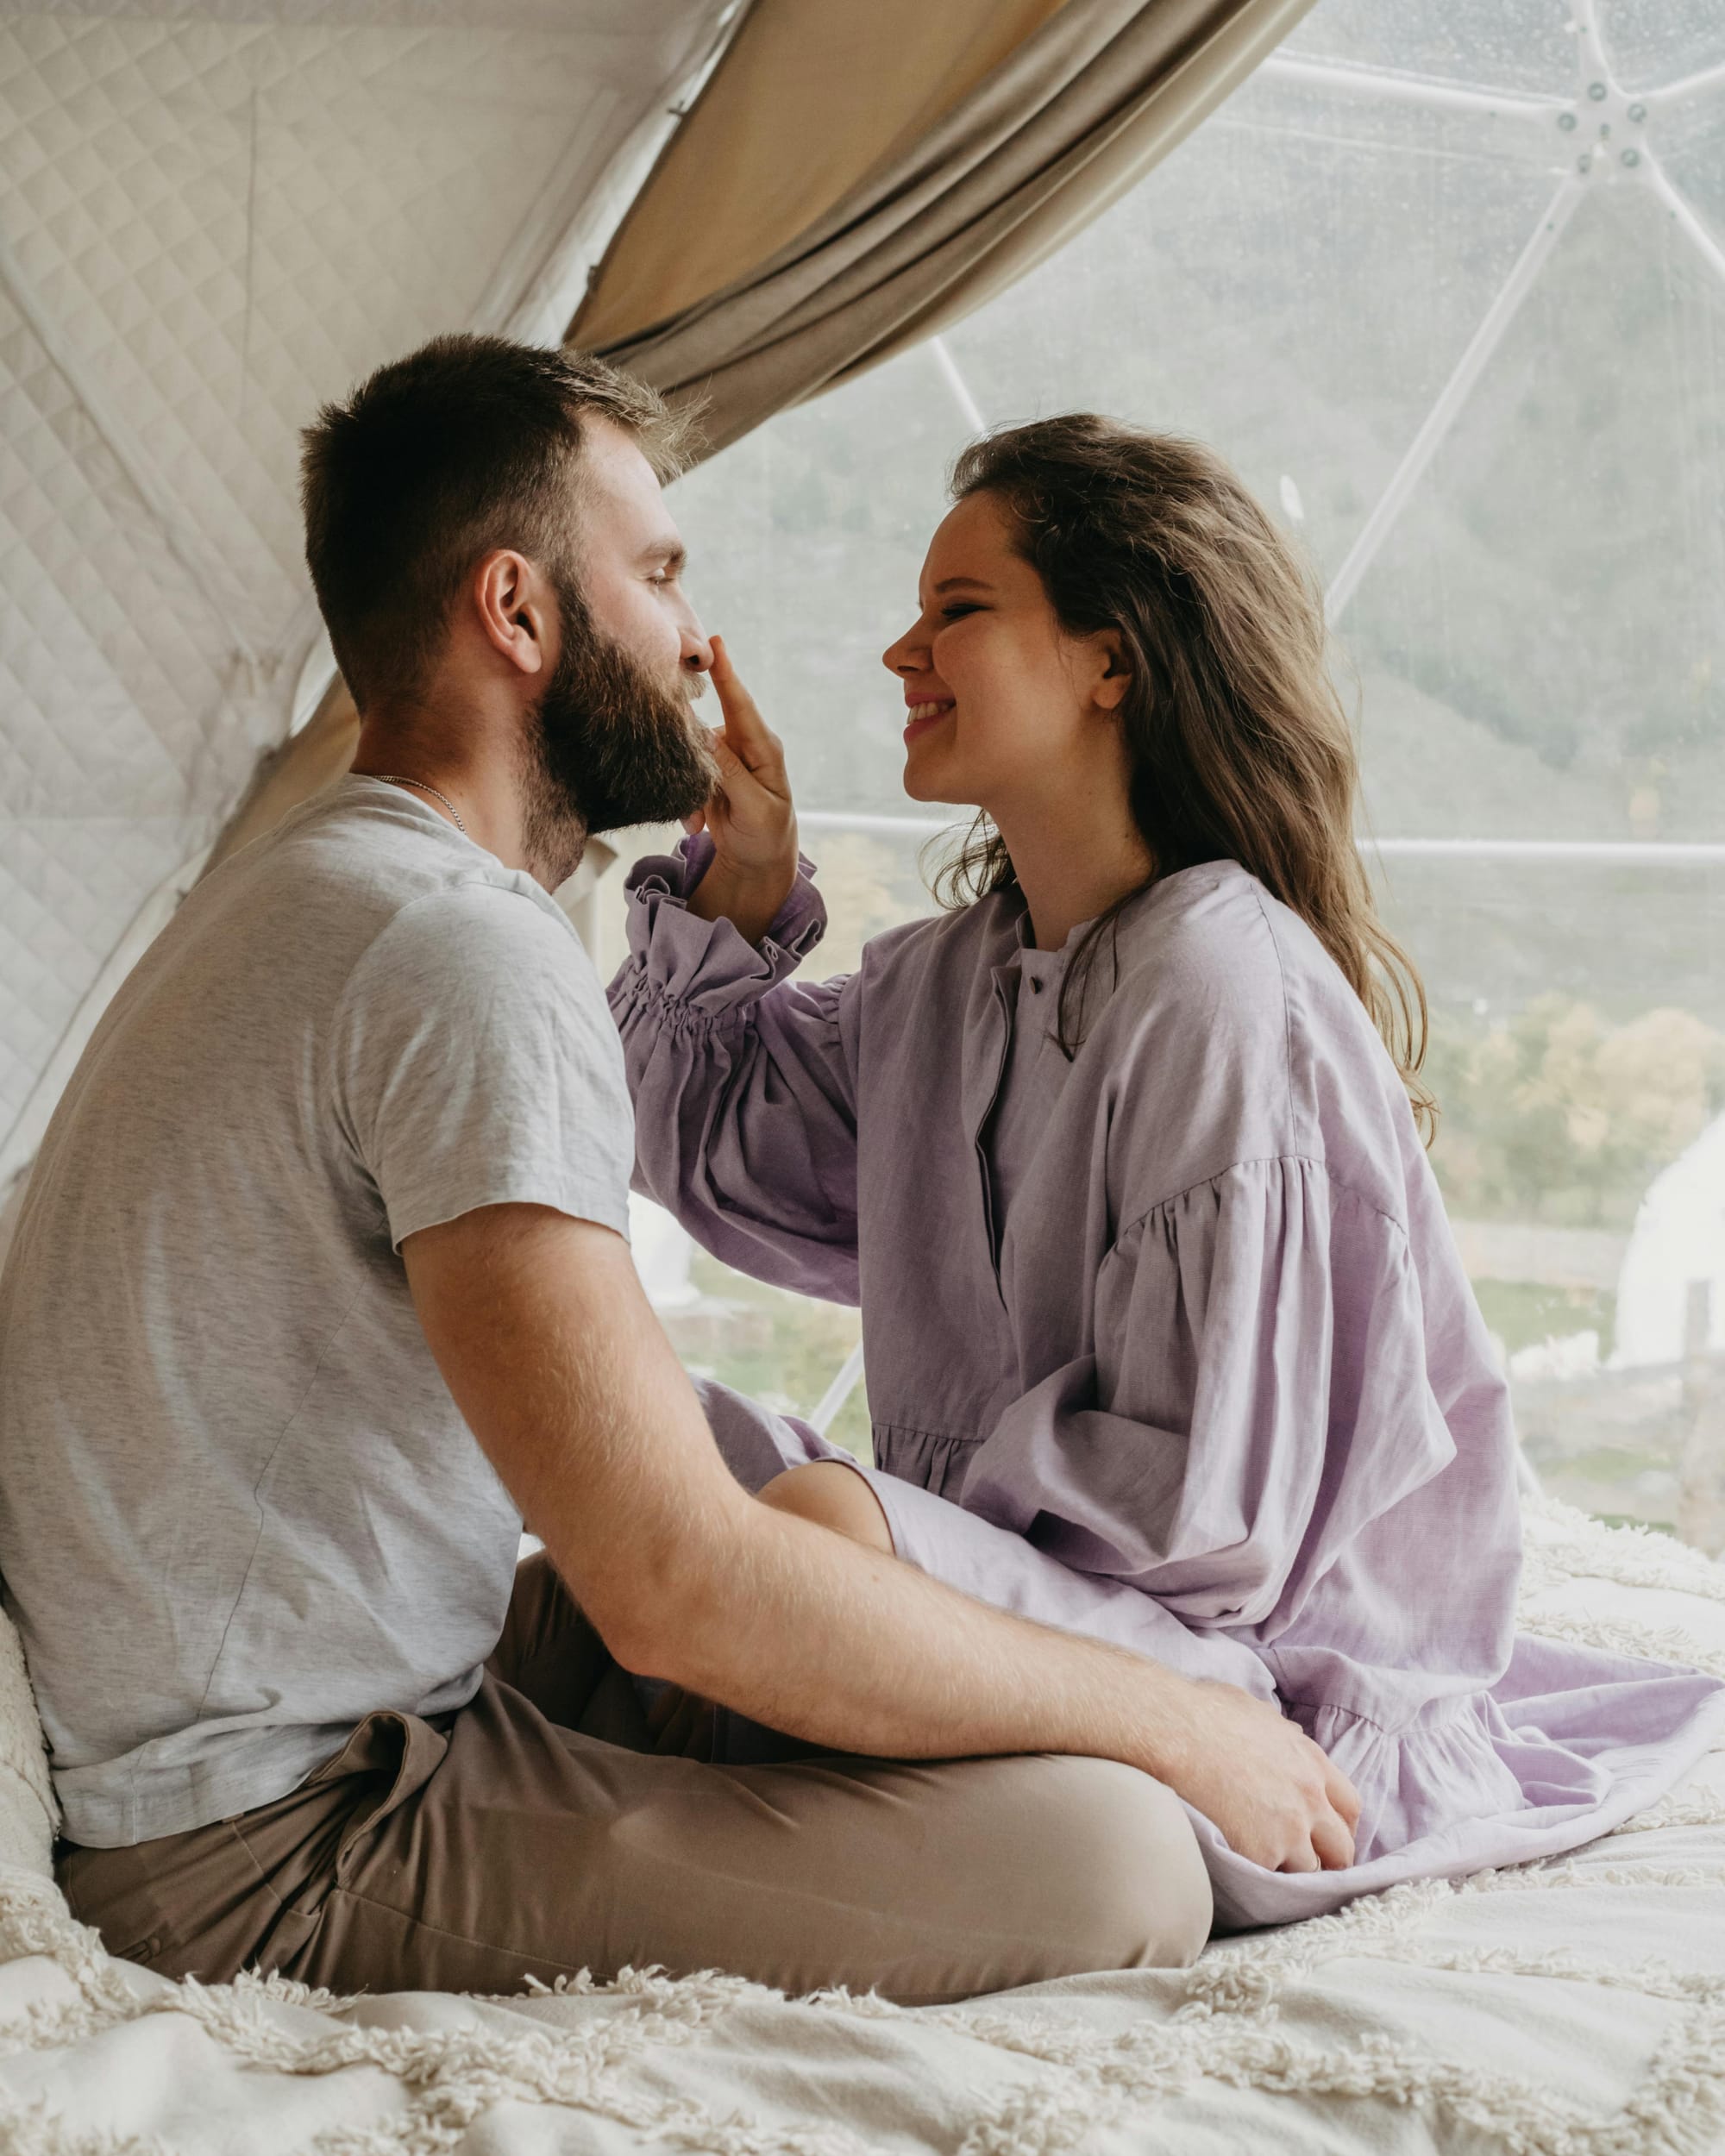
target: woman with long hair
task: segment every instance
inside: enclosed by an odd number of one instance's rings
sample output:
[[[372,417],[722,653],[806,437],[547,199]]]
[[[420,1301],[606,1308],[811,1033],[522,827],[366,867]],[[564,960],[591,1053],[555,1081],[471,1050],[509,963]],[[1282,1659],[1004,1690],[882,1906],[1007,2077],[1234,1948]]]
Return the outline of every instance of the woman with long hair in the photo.
[[[776,745],[718,651],[721,787],[677,856],[641,862],[630,880],[631,955],[612,988],[637,1109],[637,1181],[720,1258],[771,1282],[862,1307],[875,1467],[826,1458],[775,1476],[765,1495],[1002,1605],[1134,1645],[1187,1674],[1242,1684],[1298,1722],[1358,1793],[1352,1846],[1254,1864],[1196,1818],[1225,1925],[1288,1920],[1389,1883],[1550,1854],[1606,1831],[1671,1783],[1721,1722],[1725,1689],[1709,1677],[1515,1633],[1521,1533],[1510,1407],[1425,1154],[1433,1106],[1418,1081],[1426,1008],[1416,975],[1378,919],[1355,842],[1357,758],[1326,667],[1323,611],[1313,580],[1226,464],[1203,447],[1077,414],[996,433],[966,450],[924,568],[919,619],[884,655],[906,699],[906,792],[980,812],[938,915],[876,937],[854,975],[808,986],[794,976],[824,922]],[[792,1438],[771,1458],[806,1462],[816,1447]]]

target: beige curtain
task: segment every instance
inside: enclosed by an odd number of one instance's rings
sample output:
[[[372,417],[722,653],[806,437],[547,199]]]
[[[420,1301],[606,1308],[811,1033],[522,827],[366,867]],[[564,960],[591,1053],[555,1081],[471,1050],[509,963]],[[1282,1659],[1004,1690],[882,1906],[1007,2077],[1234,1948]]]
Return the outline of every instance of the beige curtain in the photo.
[[[263,761],[242,801],[215,843],[203,872],[206,875],[249,842],[273,829],[290,811],[344,775],[351,767],[359,735],[358,713],[343,682],[337,676],[309,721]]]
[[[842,382],[956,320],[1024,274],[1130,188],[1229,93],[1308,10],[1312,0],[875,0],[840,33],[831,0],[759,0],[623,223],[569,331],[569,339],[625,365],[676,398],[706,397],[707,448],[721,448],[779,409]]]
[[[568,335],[585,346],[613,346],[669,319],[743,279],[834,207],[876,163],[908,151],[1066,4],[1063,0],[921,0],[913,8],[898,0],[756,0],[705,91],[680,126],[614,235]]]

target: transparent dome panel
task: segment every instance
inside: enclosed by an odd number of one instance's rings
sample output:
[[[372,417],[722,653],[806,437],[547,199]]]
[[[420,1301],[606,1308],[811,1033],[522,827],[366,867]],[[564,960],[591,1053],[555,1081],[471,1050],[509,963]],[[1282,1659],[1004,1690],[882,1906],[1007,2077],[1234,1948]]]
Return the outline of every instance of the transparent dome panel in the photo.
[[[1556,0],[1402,0],[1394,7],[1381,0],[1324,0],[1296,28],[1280,49],[1289,56],[1319,57],[1502,88],[1566,96],[1572,91],[1576,61],[1571,9]]]
[[[1584,202],[1505,334],[1343,620],[1364,684],[1364,748],[1379,831],[1502,830],[1527,818],[1535,766],[1540,831],[1549,838],[1706,837],[1725,830],[1725,530],[1717,505],[1725,471],[1725,403],[1716,373],[1694,360],[1725,342],[1725,290],[1696,258],[1650,189],[1598,188]],[[1410,722],[1423,733],[1443,726],[1451,712],[1462,722],[1452,755],[1402,764],[1397,753]]]
[[[1157,175],[1021,284],[949,334],[948,345],[991,423],[1086,406],[1203,437],[1225,448],[1245,477],[1290,518],[1326,569],[1337,567],[1543,213],[1553,189],[1546,135],[1472,115],[1372,106],[1296,84],[1251,84]]]
[[[1668,182],[1677,198],[1661,191],[1660,199],[1675,229],[1681,230],[1686,247],[1679,273],[1688,282],[1703,276],[1715,285],[1725,279],[1725,85],[1716,96],[1673,109],[1659,117],[1651,174],[1657,192],[1660,179]]]
[[[903,700],[880,655],[915,612],[917,570],[929,536],[944,510],[944,470],[972,429],[952,400],[929,352],[919,349],[828,397],[788,411],[677,484],[671,505],[691,544],[689,586],[706,624],[725,634],[735,660],[786,746],[800,800],[807,806],[906,812],[900,780]]]
[[[1616,74],[1628,87],[1647,91],[1678,83],[1696,73],[1710,76],[1716,90],[1725,90],[1725,62],[1720,54],[1722,12],[1718,0],[1595,0],[1605,42]]]

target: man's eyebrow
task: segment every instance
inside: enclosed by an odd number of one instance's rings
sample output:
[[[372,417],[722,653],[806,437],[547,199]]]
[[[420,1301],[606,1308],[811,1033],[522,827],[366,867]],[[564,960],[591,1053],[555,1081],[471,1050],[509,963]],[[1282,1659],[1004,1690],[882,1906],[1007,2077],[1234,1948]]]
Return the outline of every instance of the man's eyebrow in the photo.
[[[680,539],[665,535],[643,548],[639,558],[643,563],[656,562],[674,575],[680,573],[687,562],[687,548]]]
[[[960,587],[967,587],[984,591],[992,591],[994,587],[986,580],[966,576],[955,576],[942,580],[932,587],[937,595]]]

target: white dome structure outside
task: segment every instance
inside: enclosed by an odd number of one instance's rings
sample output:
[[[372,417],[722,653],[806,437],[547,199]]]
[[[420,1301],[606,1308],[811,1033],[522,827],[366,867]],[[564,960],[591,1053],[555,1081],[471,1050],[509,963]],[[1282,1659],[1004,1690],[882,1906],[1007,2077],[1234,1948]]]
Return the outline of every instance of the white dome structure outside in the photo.
[[[1725,1116],[1720,1117],[1650,1188],[1638,1216],[1617,1287],[1615,1364],[1625,1368],[1675,1364],[1694,1344],[1716,1353],[1725,1351]],[[1685,1339],[1690,1294],[1698,1284],[1707,1287],[1709,1313],[1705,1339],[1693,1344]]]

